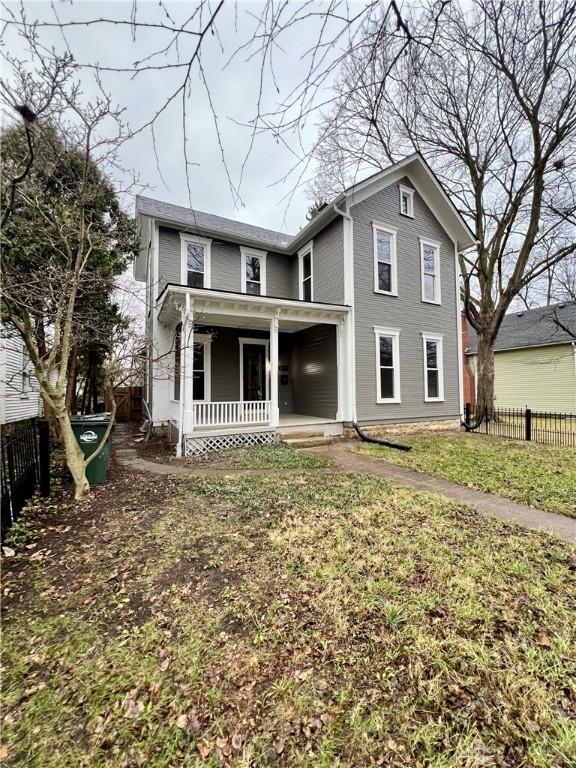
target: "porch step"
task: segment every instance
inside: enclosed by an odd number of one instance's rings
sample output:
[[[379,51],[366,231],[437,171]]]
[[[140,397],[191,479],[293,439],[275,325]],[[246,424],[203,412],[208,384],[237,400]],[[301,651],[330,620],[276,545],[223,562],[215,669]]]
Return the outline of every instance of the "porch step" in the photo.
[[[319,446],[328,445],[332,443],[332,438],[321,434],[314,436],[288,437],[283,437],[281,442],[293,448],[307,448]]]
[[[302,430],[288,431],[284,432],[281,427],[280,432],[283,440],[293,439],[298,440],[298,439],[313,438],[324,437],[325,435],[324,430],[320,429]]]

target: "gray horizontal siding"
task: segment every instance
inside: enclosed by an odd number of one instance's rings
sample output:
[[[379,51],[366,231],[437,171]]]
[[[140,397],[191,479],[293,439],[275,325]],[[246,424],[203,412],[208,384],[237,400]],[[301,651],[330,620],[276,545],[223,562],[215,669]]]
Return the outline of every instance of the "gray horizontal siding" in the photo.
[[[211,246],[211,288],[226,291],[241,292],[242,263],[240,245],[213,239]],[[297,258],[269,251],[266,260],[266,295],[282,298],[298,298],[297,275]],[[159,264],[158,295],[168,283],[181,283],[181,244],[179,230],[161,227],[159,231]]]
[[[357,419],[378,421],[451,417],[459,414],[459,385],[454,245],[419,194],[414,194],[414,219],[399,214],[399,185],[395,183],[351,208],[354,224],[354,270]],[[402,402],[398,404],[377,404],[376,357],[374,326],[399,328],[401,394]],[[373,237],[372,220],[397,228],[398,297],[374,293]],[[424,403],[424,368],[421,332],[443,334],[444,374],[445,401],[441,403]],[[429,238],[440,242],[440,271],[442,304],[438,306],[421,301],[420,250],[419,238]],[[405,177],[400,183],[410,187],[410,181]]]
[[[336,339],[336,330],[334,325],[318,325],[294,334],[292,360],[292,371],[295,413],[318,416],[332,419],[336,417],[338,405]]]
[[[338,218],[329,225],[314,238],[313,253],[313,297],[315,301],[340,304],[344,304],[344,282],[343,233],[342,219]]]

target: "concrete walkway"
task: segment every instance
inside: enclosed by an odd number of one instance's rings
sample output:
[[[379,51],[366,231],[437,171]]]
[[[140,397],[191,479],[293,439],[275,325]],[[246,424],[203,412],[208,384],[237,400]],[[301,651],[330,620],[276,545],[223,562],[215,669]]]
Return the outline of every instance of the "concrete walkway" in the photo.
[[[322,456],[332,461],[338,469],[347,473],[364,473],[386,478],[399,484],[443,495],[456,501],[473,505],[478,512],[530,529],[545,531],[572,543],[576,543],[576,520],[568,517],[523,505],[502,497],[458,485],[437,477],[405,468],[380,459],[362,455],[348,449],[342,444],[306,449],[311,453]]]

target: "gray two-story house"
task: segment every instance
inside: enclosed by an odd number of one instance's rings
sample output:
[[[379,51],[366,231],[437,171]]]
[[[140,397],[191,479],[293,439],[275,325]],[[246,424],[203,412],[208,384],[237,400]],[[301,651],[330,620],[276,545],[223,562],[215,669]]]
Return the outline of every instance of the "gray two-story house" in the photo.
[[[215,448],[272,440],[278,432],[320,430],[325,434],[341,434],[345,425],[458,418],[462,408],[462,358],[458,288],[458,252],[473,245],[473,235],[424,160],[417,153],[347,189],[293,236],[139,196],[136,205],[143,245],[135,264],[135,277],[147,284],[148,371],[145,392],[146,409],[154,426],[168,426],[179,453],[192,454]]]

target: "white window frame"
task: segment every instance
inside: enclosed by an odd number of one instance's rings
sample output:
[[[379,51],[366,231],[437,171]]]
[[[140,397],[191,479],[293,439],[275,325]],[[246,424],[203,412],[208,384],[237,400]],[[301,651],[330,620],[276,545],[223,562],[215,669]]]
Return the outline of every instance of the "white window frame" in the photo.
[[[260,259],[260,292],[260,296],[266,296],[266,262],[267,252],[251,248],[243,247],[241,245],[241,289],[242,293],[247,293],[246,262],[247,257],[256,258]],[[251,296],[255,294],[247,294]]]
[[[441,285],[440,262],[440,243],[432,240],[420,238],[421,283],[421,297],[423,302],[440,305],[441,303]],[[425,296],[424,263],[424,249],[425,245],[434,248],[434,263],[435,289],[434,298],[430,299]]]
[[[204,288],[211,288],[211,246],[212,242],[210,239],[186,233],[180,232],[181,246],[181,284],[187,287],[188,281],[187,256],[187,244],[191,244],[204,246],[205,250],[204,259]]]
[[[410,218],[414,218],[413,200],[414,196],[414,189],[405,186],[400,183],[399,190],[400,214]],[[404,195],[407,197],[407,212],[404,212],[402,204]]]
[[[204,347],[204,400],[197,400],[193,398],[193,403],[207,403],[211,402],[211,354],[212,334],[193,333],[192,354],[193,356],[193,345],[198,344],[202,344]],[[192,393],[193,391],[193,381],[192,383]]]
[[[397,236],[397,229],[383,223],[376,222],[372,222],[373,232],[373,247],[374,269],[374,292],[383,295],[398,296],[397,273],[397,246],[396,242]],[[391,291],[387,291],[380,289],[379,285],[378,266],[378,256],[377,239],[379,233],[390,236]]]
[[[245,403],[244,392],[244,379],[243,375],[244,365],[244,345],[261,345],[266,347],[265,353],[266,357],[265,364],[266,392],[266,401],[270,401],[270,368],[269,339],[245,337],[239,337],[240,351],[240,401]]]
[[[424,378],[424,402],[444,402],[444,372],[443,349],[443,335],[423,332],[422,337],[423,360]],[[437,343],[437,361],[438,381],[438,397],[430,397],[428,393],[428,379],[427,375],[428,371],[427,360],[426,345],[428,341]]]
[[[375,351],[376,355],[375,359],[376,367],[376,389],[377,395],[376,402],[380,404],[396,404],[401,403],[400,374],[400,350],[399,343],[400,329],[394,328],[387,328],[378,326],[374,326],[375,340]],[[393,373],[394,398],[385,398],[381,396],[380,357],[380,337],[387,337],[392,338]]]
[[[304,300],[304,269],[303,267],[304,257],[309,254],[310,256],[310,302],[314,301],[313,263],[313,241],[312,241],[298,251],[298,274],[299,296],[299,300]]]

